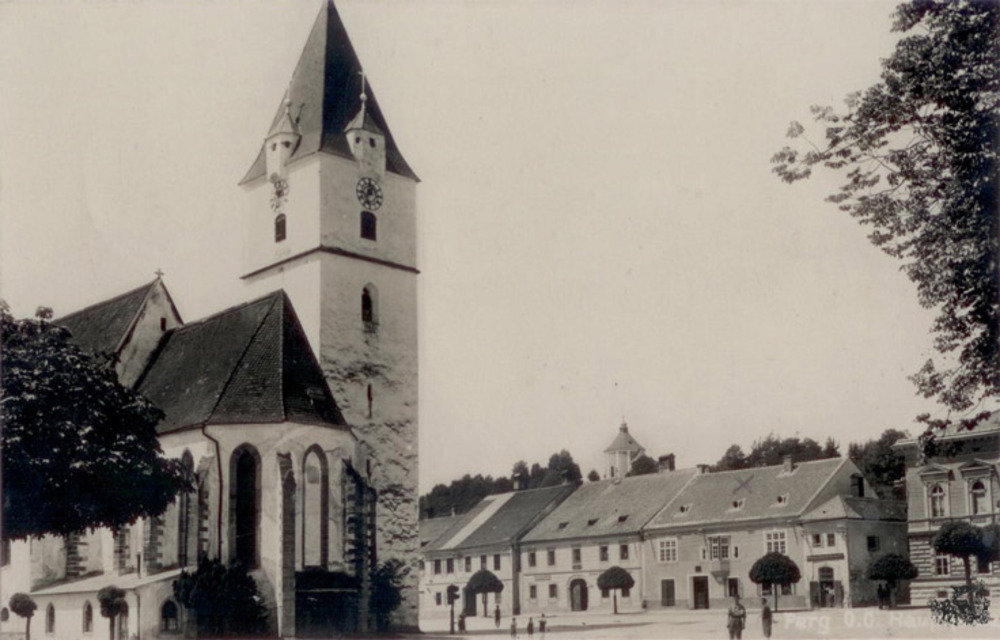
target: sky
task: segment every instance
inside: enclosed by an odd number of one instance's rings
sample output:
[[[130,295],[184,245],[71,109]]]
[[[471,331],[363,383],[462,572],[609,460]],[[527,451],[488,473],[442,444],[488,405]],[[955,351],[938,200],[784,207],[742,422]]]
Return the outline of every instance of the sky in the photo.
[[[516,460],[545,463],[552,453],[567,448],[584,470],[603,469],[603,453],[622,421],[653,457],[673,451],[680,467],[716,461],[730,444],[749,445],[770,433],[850,443],[876,437],[887,427],[917,431],[912,418],[922,411],[943,414],[906,380],[932,354],[931,311],[920,307],[899,263],[873,247],[857,222],[822,199],[837,186],[837,175],[818,174],[809,182],[786,186],[771,171],[770,157],[783,145],[790,120],[808,121],[810,104],[842,106],[844,97],[877,81],[880,61],[892,51],[891,3],[814,1],[539,0],[510,2],[458,0],[341,0],[337,5],[395,139],[418,176],[418,222],[421,492],[470,472],[506,476]],[[183,317],[191,321],[247,299],[240,277],[244,199],[237,183],[255,158],[322,1],[162,1],[152,2],[0,2],[0,294],[20,316],[44,304],[63,314],[150,281],[160,269]]]

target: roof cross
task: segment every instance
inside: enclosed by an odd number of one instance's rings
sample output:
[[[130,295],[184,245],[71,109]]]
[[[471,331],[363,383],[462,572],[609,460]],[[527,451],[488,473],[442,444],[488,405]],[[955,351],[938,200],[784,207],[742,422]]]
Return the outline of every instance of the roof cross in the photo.
[[[165,274],[164,273],[161,269],[158,268],[154,273],[159,278],[163,278],[161,277]]]

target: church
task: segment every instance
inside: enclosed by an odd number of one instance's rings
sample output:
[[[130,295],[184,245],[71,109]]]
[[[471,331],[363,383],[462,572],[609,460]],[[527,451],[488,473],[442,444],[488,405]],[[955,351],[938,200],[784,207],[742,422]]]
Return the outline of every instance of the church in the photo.
[[[157,428],[164,455],[181,460],[196,490],[180,496],[163,515],[115,531],[100,530],[14,543],[5,551],[0,576],[4,593],[0,632],[23,632],[25,622],[7,610],[7,597],[18,590],[30,594],[38,606],[32,631],[56,638],[106,637],[110,629],[98,612],[97,591],[111,584],[125,590],[128,612],[118,618],[117,639],[197,634],[196,619],[174,599],[172,583],[183,570],[194,571],[200,556],[250,566],[267,609],[270,635],[309,637],[370,630],[372,621],[370,572],[377,562],[396,558],[412,569],[404,580],[403,601],[394,614],[396,627],[417,628],[417,352],[416,176],[398,149],[332,0],[322,7],[258,152],[239,184],[245,195],[245,270],[232,275],[246,302],[193,322],[183,321],[162,278],[57,319],[86,351],[114,354],[119,380],[146,396],[166,414]]]

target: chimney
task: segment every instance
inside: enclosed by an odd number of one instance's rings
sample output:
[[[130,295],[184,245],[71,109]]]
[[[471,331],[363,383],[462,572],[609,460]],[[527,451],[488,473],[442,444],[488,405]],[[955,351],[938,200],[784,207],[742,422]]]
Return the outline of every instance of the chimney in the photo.
[[[704,475],[709,473],[709,464],[696,464],[698,475]]]
[[[523,489],[523,474],[519,473],[515,473],[512,477],[512,483],[514,491],[519,491]]]
[[[620,431],[627,434],[628,432],[628,428],[627,423],[623,421],[620,426]]]
[[[658,472],[669,472],[675,470],[675,455],[671,453],[663,455],[658,458]]]
[[[790,473],[794,470],[794,466],[793,462],[792,455],[785,455],[783,458],[783,473]]]

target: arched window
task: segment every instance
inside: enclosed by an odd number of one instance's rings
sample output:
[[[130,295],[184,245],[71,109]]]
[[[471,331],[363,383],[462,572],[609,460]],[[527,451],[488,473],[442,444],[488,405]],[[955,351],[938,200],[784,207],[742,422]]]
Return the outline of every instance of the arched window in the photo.
[[[360,228],[360,234],[362,238],[374,241],[377,240],[377,218],[374,213],[367,211],[362,211],[360,218],[361,227]]]
[[[929,493],[930,510],[929,508],[931,518],[938,518],[946,516],[945,507],[945,494],[942,485],[938,484],[933,484]]]
[[[377,291],[373,285],[369,284],[363,288],[361,301],[362,321],[366,324],[366,328],[370,329],[378,323],[378,302]]]
[[[971,514],[976,515],[989,511],[987,500],[987,494],[985,485],[981,480],[977,480],[972,486],[970,492],[970,500]]]
[[[302,545],[303,565],[307,567],[314,566],[326,566],[328,562],[329,523],[328,518],[329,484],[326,459],[319,447],[314,446],[309,449],[305,455],[303,467],[303,541]]]
[[[55,611],[54,607],[51,603],[47,605],[45,623],[45,631],[48,635],[54,633],[56,620],[55,615]]]
[[[89,601],[85,601],[83,609],[83,620],[82,627],[84,633],[91,633],[93,630],[93,609],[91,604]]]
[[[191,492],[184,491],[179,494],[178,501],[178,527],[177,531],[178,555],[178,565],[183,567],[188,565],[191,528]],[[193,484],[194,476],[194,467],[193,458],[189,450],[184,450],[181,460],[185,478]]]
[[[286,240],[286,218],[285,214],[280,214],[275,218],[274,225],[275,242],[280,242]]]
[[[171,600],[166,600],[161,608],[160,623],[160,630],[166,632],[175,632],[179,630],[178,613],[178,606]]]
[[[248,445],[242,445],[233,452],[230,464],[230,535],[231,547],[230,556],[249,568],[257,567],[258,549],[258,530],[260,495],[260,459],[255,449]]]

